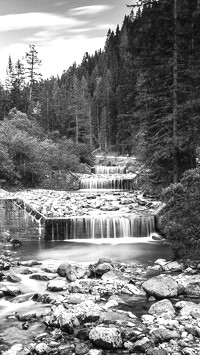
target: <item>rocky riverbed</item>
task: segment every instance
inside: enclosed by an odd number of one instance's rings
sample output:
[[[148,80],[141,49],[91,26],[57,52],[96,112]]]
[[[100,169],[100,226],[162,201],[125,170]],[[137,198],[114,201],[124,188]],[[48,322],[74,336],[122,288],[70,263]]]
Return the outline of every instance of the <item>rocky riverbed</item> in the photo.
[[[87,192],[81,193],[62,191],[44,190],[40,189],[34,190],[30,189],[13,193],[8,193],[2,192],[2,198],[11,198],[16,199],[19,201],[24,201],[30,208],[39,212],[44,216],[50,218],[65,217],[65,218],[77,216],[91,216],[96,215],[100,216],[105,215],[119,215],[119,216],[132,214],[139,215],[144,215],[145,213],[149,215],[154,214],[163,205],[160,201],[144,197],[141,191],[127,192]]]
[[[182,354],[187,355],[200,354],[200,306],[199,302],[200,290],[200,278],[199,274],[200,266],[199,262],[172,262],[161,259],[148,266],[115,262],[108,258],[103,257],[93,264],[87,265],[81,265],[73,263],[52,264],[48,266],[37,260],[21,261],[14,257],[8,247],[0,260],[0,294],[1,300],[5,299],[12,304],[12,312],[6,315],[7,319],[15,320],[25,335],[29,329],[37,329],[31,338],[23,335],[23,341],[14,341],[11,333],[10,342],[0,339],[0,347],[2,355],[54,354],[69,355],[144,354],[153,355]],[[20,282],[24,274],[27,279],[44,283],[44,292],[38,293],[36,288],[31,294],[24,293]],[[20,311],[27,302],[31,302],[28,312]],[[137,304],[143,304],[142,308],[138,310]],[[42,329],[39,333],[38,329]]]

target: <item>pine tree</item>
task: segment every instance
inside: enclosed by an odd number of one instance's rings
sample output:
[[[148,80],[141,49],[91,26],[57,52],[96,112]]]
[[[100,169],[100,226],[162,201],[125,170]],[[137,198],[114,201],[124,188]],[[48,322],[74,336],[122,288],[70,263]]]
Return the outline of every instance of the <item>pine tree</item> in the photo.
[[[26,70],[29,82],[29,106],[33,100],[35,100],[33,91],[39,78],[41,77],[41,73],[39,72],[39,68],[41,65],[41,61],[38,57],[38,53],[36,49],[35,50],[35,45],[29,45],[29,52],[26,52],[25,57],[27,65]]]

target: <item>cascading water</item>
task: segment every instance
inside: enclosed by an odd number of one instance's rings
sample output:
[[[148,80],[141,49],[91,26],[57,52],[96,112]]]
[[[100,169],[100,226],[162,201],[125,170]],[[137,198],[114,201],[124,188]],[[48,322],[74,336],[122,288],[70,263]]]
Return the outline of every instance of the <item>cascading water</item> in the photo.
[[[135,176],[134,174],[128,175],[126,175],[126,169],[125,165],[121,166],[105,166],[97,165],[91,170],[96,174],[84,176],[80,179],[80,189],[94,190],[98,189],[121,190],[131,190],[133,187],[133,180]]]
[[[140,217],[129,215],[126,216],[114,216],[110,217],[106,216],[88,217],[83,217],[64,219],[52,219],[46,220],[45,227],[46,234],[45,239],[56,240],[94,239],[98,238],[100,239],[111,238],[133,238],[148,237],[155,232],[155,216]]]
[[[94,170],[95,174],[104,174],[108,175],[113,174],[125,174],[126,172],[126,167],[124,166],[102,166],[98,165],[94,167]]]
[[[80,189],[88,189],[92,190],[97,189],[102,189],[121,190],[128,190],[132,189],[133,184],[133,180],[131,179],[127,179],[120,177],[90,177],[82,179],[81,178],[80,185]]]

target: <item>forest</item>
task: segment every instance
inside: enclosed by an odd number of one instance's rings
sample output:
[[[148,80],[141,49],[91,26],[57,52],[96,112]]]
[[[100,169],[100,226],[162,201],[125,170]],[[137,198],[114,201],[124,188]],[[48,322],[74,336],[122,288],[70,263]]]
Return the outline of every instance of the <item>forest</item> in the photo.
[[[80,65],[74,63],[59,76],[41,79],[39,54],[33,44],[25,55],[25,64],[19,60],[14,64],[9,56],[6,74],[6,83],[0,85],[0,177],[16,183],[16,181],[24,184],[30,181],[36,185],[48,169],[80,171],[80,162],[92,164],[91,152],[98,148],[105,152],[135,155],[145,168],[148,179],[154,187],[166,188],[162,193],[167,206],[168,212],[165,216],[166,233],[173,239],[174,235],[179,236],[184,232],[186,240],[190,234],[198,242],[200,218],[196,215],[199,210],[200,172],[198,167],[200,144],[200,0],[141,0],[134,6],[130,6],[130,14],[125,17],[121,26],[117,26],[115,31],[108,30],[104,50],[98,50],[92,55],[86,52]],[[196,210],[185,228],[184,217]],[[195,193],[188,190],[192,183]],[[180,216],[180,205],[184,210]],[[186,207],[185,200],[189,201]]]

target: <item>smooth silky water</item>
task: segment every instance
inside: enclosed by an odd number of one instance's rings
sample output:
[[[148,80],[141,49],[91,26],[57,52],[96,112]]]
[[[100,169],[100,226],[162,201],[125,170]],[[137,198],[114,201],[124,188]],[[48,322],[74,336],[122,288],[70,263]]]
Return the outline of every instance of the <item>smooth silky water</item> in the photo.
[[[116,261],[130,263],[139,263],[146,264],[151,263],[158,258],[169,258],[169,251],[167,246],[159,242],[153,242],[151,237],[131,238],[108,238],[63,240],[63,237],[59,239],[59,237],[53,241],[51,237],[48,241],[45,236],[44,226],[32,216],[25,211],[17,206],[10,200],[0,200],[1,230],[9,230],[12,238],[20,239],[22,242],[22,247],[15,249],[15,256],[23,260],[35,259],[41,260],[44,266],[57,266],[62,262],[76,262],[86,264],[95,262],[101,257],[107,256]],[[26,331],[22,329],[22,324],[13,317],[14,312],[24,313],[34,309],[39,313],[47,306],[38,304],[29,299],[32,294],[46,292],[46,282],[29,279],[29,275],[23,275],[19,273],[21,280],[19,287],[23,293],[27,295],[25,302],[21,303],[14,303],[14,300],[0,298],[0,336],[6,341],[11,342],[10,335],[12,332],[12,343],[24,340],[44,331],[44,327],[35,323],[31,324],[30,328]],[[1,282],[0,285],[4,285],[9,282]],[[36,271],[38,267],[33,267]]]

